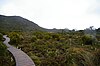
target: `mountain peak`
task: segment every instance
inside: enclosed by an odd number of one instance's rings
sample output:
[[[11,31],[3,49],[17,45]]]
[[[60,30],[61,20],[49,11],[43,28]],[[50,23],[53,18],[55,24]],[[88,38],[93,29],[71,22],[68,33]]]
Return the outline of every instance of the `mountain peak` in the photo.
[[[22,17],[18,16],[8,16],[0,15],[0,30],[7,31],[27,31],[40,30],[45,30],[33,22],[26,19]]]

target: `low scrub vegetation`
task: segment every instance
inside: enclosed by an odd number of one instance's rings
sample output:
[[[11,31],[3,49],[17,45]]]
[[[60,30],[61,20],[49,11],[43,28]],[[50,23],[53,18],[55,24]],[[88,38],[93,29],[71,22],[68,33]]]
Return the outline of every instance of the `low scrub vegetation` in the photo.
[[[0,66],[14,66],[15,64],[15,63],[12,56],[10,52],[8,52],[6,45],[5,45],[1,42],[3,42],[2,39],[3,41],[3,36],[0,32]]]
[[[11,42],[10,42],[11,44],[16,46],[25,52],[31,57],[34,62],[35,62],[36,66],[100,66],[100,62],[99,64],[100,58],[100,46],[99,42],[98,44],[97,41],[96,37],[95,40],[91,35],[87,35],[82,32],[78,31],[74,32],[58,33],[44,32],[40,31],[36,31],[36,32],[27,33],[23,32],[24,33],[18,32],[13,32],[9,33],[9,37],[11,38]],[[17,38],[14,38],[15,37]]]

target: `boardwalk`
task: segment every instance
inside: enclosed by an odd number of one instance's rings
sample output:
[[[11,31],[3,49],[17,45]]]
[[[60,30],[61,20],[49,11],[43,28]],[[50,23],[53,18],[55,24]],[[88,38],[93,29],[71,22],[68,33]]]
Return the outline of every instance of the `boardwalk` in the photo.
[[[13,54],[14,57],[16,62],[16,66],[35,66],[35,64],[34,63],[28,55],[19,49],[16,48],[8,44],[8,43],[10,40],[6,35],[2,36],[6,39],[3,43],[7,45],[5,46],[7,46],[9,51]]]

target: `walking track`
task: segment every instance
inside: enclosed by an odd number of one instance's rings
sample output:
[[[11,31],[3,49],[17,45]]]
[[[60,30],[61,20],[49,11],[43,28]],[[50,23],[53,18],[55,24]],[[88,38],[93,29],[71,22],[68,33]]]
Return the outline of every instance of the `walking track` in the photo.
[[[19,49],[16,48],[8,44],[10,43],[8,43],[10,40],[11,39],[7,37],[7,35],[2,36],[6,39],[5,40],[3,43],[7,46],[9,51],[13,54],[14,57],[16,62],[16,66],[35,66],[35,65],[31,58],[25,53]]]

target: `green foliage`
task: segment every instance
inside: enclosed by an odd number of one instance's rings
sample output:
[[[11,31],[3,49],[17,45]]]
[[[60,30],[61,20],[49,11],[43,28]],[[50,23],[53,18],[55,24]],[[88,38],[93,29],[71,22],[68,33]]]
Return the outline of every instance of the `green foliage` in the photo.
[[[15,32],[13,32],[9,33],[9,35],[10,39],[11,37],[10,44],[17,46],[18,46],[18,43],[19,45],[22,38],[19,33]]]
[[[12,55],[7,51],[7,47],[1,42],[0,43],[0,66],[14,66],[15,65],[15,61],[13,60],[12,62],[11,59]]]
[[[32,40],[33,42],[37,40],[37,37],[36,36],[32,36],[31,42]]]
[[[67,59],[66,62],[67,66],[94,66],[93,62],[94,58],[93,60],[93,55],[91,53],[84,50],[82,49],[84,48],[70,48],[69,50],[68,48],[66,55],[67,53],[66,58]]]
[[[0,32],[0,41],[2,41],[3,37],[3,36]]]
[[[19,42],[19,44],[17,46],[20,48],[30,56],[34,62],[35,62],[36,66],[99,66],[100,64],[99,65],[99,60],[100,54],[99,56],[99,51],[96,51],[100,49],[98,46],[100,45],[93,45],[94,43],[93,37],[89,35],[84,35],[83,32],[79,31],[81,32],[75,32],[63,33],[65,34],[61,33],[51,33],[47,32],[37,31],[38,32],[26,33],[21,33],[15,32],[14,35],[15,36],[18,35],[20,39],[21,34],[23,36],[23,40],[17,39]],[[12,34],[8,36],[12,36],[13,36],[13,33],[9,33]],[[13,37],[11,37],[12,40]],[[16,37],[14,37],[14,38],[15,39]],[[13,45],[15,45],[14,43]],[[17,44],[17,41],[16,42]],[[83,44],[85,45],[82,45]]]
[[[0,43],[0,56],[5,56],[5,53],[7,48],[4,44],[3,45],[1,41]]]
[[[100,40],[100,35],[98,34],[97,33],[96,37],[99,42]]]
[[[100,49],[98,50],[94,53],[95,55],[95,60],[94,58],[95,64],[96,66],[100,66],[100,61],[99,63],[100,59]]]
[[[95,41],[91,35],[84,35],[82,38],[83,43],[87,45],[92,45],[94,41]]]

